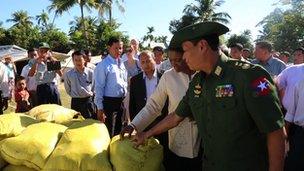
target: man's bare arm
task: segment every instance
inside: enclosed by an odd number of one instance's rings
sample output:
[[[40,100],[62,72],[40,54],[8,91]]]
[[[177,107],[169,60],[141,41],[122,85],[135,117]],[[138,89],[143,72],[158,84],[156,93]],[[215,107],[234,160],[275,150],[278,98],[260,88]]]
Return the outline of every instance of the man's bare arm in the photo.
[[[269,161],[269,171],[283,171],[284,165],[285,144],[285,137],[283,128],[280,129],[267,134],[267,140],[268,151]]]

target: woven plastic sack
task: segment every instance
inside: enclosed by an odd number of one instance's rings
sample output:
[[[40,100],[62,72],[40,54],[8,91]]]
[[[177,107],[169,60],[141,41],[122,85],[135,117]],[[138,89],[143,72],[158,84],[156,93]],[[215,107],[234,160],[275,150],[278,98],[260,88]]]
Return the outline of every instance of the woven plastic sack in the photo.
[[[67,127],[59,124],[45,122],[29,125],[19,136],[5,139],[1,145],[1,154],[4,159],[11,164],[16,165],[24,165],[30,168],[33,168],[37,170],[41,170],[44,166],[48,157],[50,156],[56,145],[61,136]]]
[[[118,171],[158,171],[162,170],[163,148],[156,139],[150,138],[146,141],[144,145],[139,146],[138,148],[134,147],[134,143],[130,139],[126,138],[121,140],[118,134],[117,136],[113,137],[110,146],[110,160],[113,166],[113,170]]]
[[[29,115],[35,117],[37,120],[42,121],[51,121],[56,123],[60,123],[60,124],[71,120],[77,118],[82,117],[79,112],[75,111],[76,110],[69,109],[59,105],[55,104],[42,104],[44,105],[40,105],[32,109],[28,112]]]
[[[2,157],[1,155],[0,157],[0,170],[2,170],[5,166],[9,165],[8,164]],[[0,147],[1,145],[3,141],[0,141]]]
[[[105,125],[95,120],[87,119],[81,122],[76,122],[71,125],[64,133],[58,144],[52,154],[49,158],[43,170],[52,171],[58,170],[83,171],[111,171],[112,169],[110,163],[108,159],[108,148],[110,141],[109,133]]]
[[[28,126],[35,123],[38,123],[38,121],[33,118],[29,116],[24,114],[10,113],[11,114],[6,114],[0,115],[0,141],[4,139],[9,137],[13,137],[18,135]]]
[[[2,170],[5,171],[37,171],[35,169],[29,168],[25,166],[19,166],[13,165],[9,165],[7,166]]]

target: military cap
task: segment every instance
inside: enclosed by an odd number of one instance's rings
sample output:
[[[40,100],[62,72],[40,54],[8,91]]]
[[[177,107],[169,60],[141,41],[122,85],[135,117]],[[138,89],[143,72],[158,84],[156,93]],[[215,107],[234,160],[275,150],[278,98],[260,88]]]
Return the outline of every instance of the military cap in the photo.
[[[227,27],[222,24],[215,22],[202,22],[194,24],[193,24],[183,28],[176,32],[172,38],[170,43],[169,48],[174,48],[181,47],[182,43],[185,41],[190,40],[194,40],[200,38],[211,35],[217,35],[219,36],[228,32],[229,30]]]
[[[50,48],[49,44],[45,42],[41,42],[39,45],[39,49],[50,49]]]

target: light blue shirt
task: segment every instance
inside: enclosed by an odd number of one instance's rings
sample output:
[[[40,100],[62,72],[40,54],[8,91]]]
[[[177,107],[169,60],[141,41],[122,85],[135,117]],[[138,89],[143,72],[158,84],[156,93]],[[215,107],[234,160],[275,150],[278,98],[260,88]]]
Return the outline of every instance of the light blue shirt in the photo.
[[[276,58],[272,57],[270,57],[270,58],[266,63],[262,63],[262,62],[256,59],[255,59],[250,63],[254,64],[258,64],[260,65],[265,69],[266,69],[271,76],[274,77],[278,75],[286,68],[286,64],[282,61]]]
[[[97,66],[94,71],[95,89],[95,105],[96,103],[98,110],[103,109],[103,98],[104,96],[111,97],[125,97],[125,96],[127,92],[127,72],[125,68],[123,63],[121,63],[120,59],[116,59],[109,55],[101,61]]]
[[[124,62],[124,65],[127,71],[128,78],[132,77],[136,75],[141,72],[141,70],[140,66],[139,61],[138,59],[134,59],[135,61],[134,65],[133,66],[129,66],[128,64],[128,60]]]
[[[48,72],[46,63],[42,62],[43,63],[38,63],[37,67],[37,71],[35,76],[36,78],[37,85],[45,84],[46,83],[50,83],[54,82],[55,84],[56,72],[57,71],[49,71]]]
[[[64,86],[67,93],[68,94],[73,98],[80,98],[89,97],[93,96],[93,70],[92,70],[89,68],[85,67],[84,71],[82,72],[77,71],[75,68],[74,68],[67,72],[64,76]]]

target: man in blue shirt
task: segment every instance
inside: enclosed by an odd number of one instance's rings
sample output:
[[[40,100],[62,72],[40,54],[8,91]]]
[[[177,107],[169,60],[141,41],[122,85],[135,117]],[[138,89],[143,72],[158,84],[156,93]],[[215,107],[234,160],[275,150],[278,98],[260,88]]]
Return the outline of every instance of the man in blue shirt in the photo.
[[[97,117],[100,121],[105,123],[108,129],[111,137],[112,136],[119,134],[121,130],[122,123],[123,103],[122,103],[127,91],[127,72],[120,58],[123,48],[123,42],[119,38],[111,37],[108,42],[108,50],[109,54],[98,64],[94,71],[95,89],[96,96],[95,97],[95,103],[97,107]]]
[[[72,55],[73,62],[74,64],[74,68],[67,72],[64,77],[64,84],[66,92],[72,97],[71,102],[71,108],[81,113],[84,118],[91,118],[95,117],[94,105],[93,100],[93,70],[87,67],[85,67],[85,53],[81,51],[75,51]]]
[[[274,78],[280,74],[286,67],[285,63],[277,58],[273,57],[271,54],[273,48],[271,43],[266,41],[260,41],[262,42],[257,42],[255,47],[254,54],[256,58],[256,59],[251,62],[254,64],[258,64],[265,68],[272,77]]]

